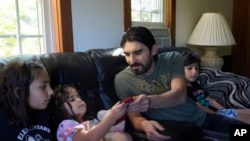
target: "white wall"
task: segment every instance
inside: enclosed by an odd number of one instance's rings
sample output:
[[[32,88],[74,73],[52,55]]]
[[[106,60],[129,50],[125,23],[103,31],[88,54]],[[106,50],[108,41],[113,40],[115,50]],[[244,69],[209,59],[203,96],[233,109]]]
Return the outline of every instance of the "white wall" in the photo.
[[[123,0],[72,0],[72,13],[74,44],[74,51],[84,51],[93,48],[103,48],[118,47],[123,33]],[[233,0],[176,0],[176,46],[189,46],[185,44],[187,43],[188,38],[199,19],[201,15],[205,12],[221,12],[225,16],[228,21],[231,27],[232,19]],[[231,54],[231,47],[224,47],[218,51],[220,55],[226,55]],[[196,48],[192,47],[197,53],[202,54],[203,50],[200,48]]]
[[[118,47],[123,33],[123,0],[71,0],[72,10],[73,33],[74,43],[74,51],[85,51],[92,48],[103,48]]]
[[[233,0],[177,0],[176,3],[176,46],[189,46],[186,43],[190,34],[197,23],[202,14],[206,12],[219,12],[223,14],[227,20],[229,24],[230,28],[232,24],[233,4]],[[226,55],[231,54],[231,47],[223,47],[218,50],[218,55]],[[203,54],[203,50],[199,47],[189,47],[201,55]]]

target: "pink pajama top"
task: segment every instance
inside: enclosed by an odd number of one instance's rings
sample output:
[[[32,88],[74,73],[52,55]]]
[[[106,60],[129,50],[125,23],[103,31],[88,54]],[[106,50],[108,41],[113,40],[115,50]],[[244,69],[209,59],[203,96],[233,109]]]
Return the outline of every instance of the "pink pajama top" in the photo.
[[[63,120],[59,125],[57,131],[57,140],[60,141],[72,141],[75,134],[79,129],[88,131],[91,127],[91,123],[92,124],[94,123],[90,121],[86,121],[82,123],[80,123],[76,121],[71,119],[66,119],[68,120]],[[97,122],[96,120],[95,122]]]

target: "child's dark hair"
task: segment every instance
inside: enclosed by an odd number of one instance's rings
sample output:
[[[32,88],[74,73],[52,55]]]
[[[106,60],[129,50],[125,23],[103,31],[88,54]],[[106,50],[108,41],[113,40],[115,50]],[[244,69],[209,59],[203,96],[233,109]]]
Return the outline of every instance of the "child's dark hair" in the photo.
[[[60,85],[55,88],[54,93],[54,94],[51,99],[50,105],[49,107],[54,109],[53,112],[53,117],[57,117],[59,121],[60,120],[61,121],[65,119],[71,119],[73,118],[74,120],[74,117],[69,113],[68,112],[64,107],[65,106],[63,106],[65,102],[67,102],[68,97],[69,99],[69,95],[68,88],[71,87],[76,89],[76,87],[72,84],[70,85],[66,84],[64,85]],[[71,105],[69,103],[69,106],[71,110],[72,114],[73,113]]]
[[[1,70],[0,81],[0,101],[1,105],[0,106],[1,112],[3,112],[8,120],[9,120],[9,122],[17,126],[25,126],[27,127],[32,126],[33,122],[32,114],[33,110],[30,107],[28,102],[29,92],[29,88],[30,84],[34,81],[35,77],[35,71],[38,70],[46,70],[45,68],[40,62],[36,61],[29,62],[27,61],[17,59],[13,59],[8,62]]]
[[[69,96],[68,88],[71,87],[75,89],[79,94],[81,97],[81,93],[74,84],[62,84],[64,85],[59,85],[54,88],[54,93],[51,98],[51,100],[48,107],[49,107],[50,122],[52,131],[52,138],[55,139],[56,139],[56,133],[58,126],[63,120],[68,119],[75,119],[74,115],[72,115],[65,109],[64,104],[68,100]],[[67,105],[70,107],[72,113],[73,113],[72,108],[70,104]],[[84,119],[85,121],[85,116]]]
[[[200,56],[197,56],[194,52],[188,51],[186,51],[181,53],[182,57],[182,59],[184,62],[184,66],[187,66],[194,63],[197,63],[200,68],[200,63],[201,61],[199,57]]]
[[[48,108],[49,110],[50,119],[50,123],[52,131],[52,137],[55,141],[56,139],[56,132],[59,125],[63,120],[68,119],[74,119],[73,115],[69,115],[71,114],[65,109],[64,104],[67,100],[69,96],[69,94],[67,88],[71,87],[75,88],[75,86],[73,85],[69,85],[65,84],[63,85],[59,85],[54,88],[54,93],[51,98]],[[72,111],[72,108],[70,104],[69,104],[70,107]]]

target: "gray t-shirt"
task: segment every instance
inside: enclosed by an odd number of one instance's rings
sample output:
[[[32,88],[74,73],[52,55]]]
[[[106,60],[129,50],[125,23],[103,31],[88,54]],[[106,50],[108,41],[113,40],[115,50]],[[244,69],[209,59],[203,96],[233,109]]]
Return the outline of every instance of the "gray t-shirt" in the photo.
[[[165,92],[170,90],[171,80],[175,78],[185,78],[184,71],[184,67],[183,62],[179,53],[175,52],[167,52],[158,55],[157,66],[153,73],[149,75],[135,75],[131,70],[129,66],[117,74],[115,78],[115,87],[116,93],[120,99],[123,99],[130,96],[134,96],[142,94],[150,95],[153,94],[161,94]],[[180,105],[170,108],[150,109],[142,114],[147,118],[155,120],[174,120],[192,122],[198,125],[202,125],[205,119],[206,113],[200,109],[192,100],[187,97],[186,102]]]

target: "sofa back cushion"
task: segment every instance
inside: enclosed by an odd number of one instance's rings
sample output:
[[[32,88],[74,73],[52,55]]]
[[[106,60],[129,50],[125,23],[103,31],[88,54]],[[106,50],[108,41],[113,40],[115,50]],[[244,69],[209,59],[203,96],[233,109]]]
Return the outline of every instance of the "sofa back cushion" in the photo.
[[[227,108],[250,108],[250,78],[249,78],[242,76],[229,72],[225,72],[217,70],[201,69],[200,72],[199,78],[199,82],[204,89],[204,90],[208,92],[210,96],[214,98],[223,105]]]
[[[53,87],[60,84],[73,84],[79,87],[81,91],[85,92],[89,90],[94,89],[98,86],[97,83],[97,74],[93,61],[89,55],[83,52],[77,52],[73,53],[59,53],[45,54],[41,56],[41,60],[47,69],[51,77],[51,84]]]
[[[104,105],[105,109],[108,109],[112,107],[112,105],[119,101],[114,89],[114,78],[116,74],[126,67],[127,67],[127,64],[123,55],[123,52],[121,48],[110,48],[108,49],[93,49],[88,51],[88,52],[93,59],[95,64],[98,75],[99,91],[100,97],[102,98]]]
[[[96,90],[98,89],[97,74],[96,69],[94,63],[92,59],[87,53],[83,52],[69,52],[67,53],[54,53],[41,55],[40,59],[48,70],[51,80],[51,84],[52,88],[59,85],[68,84],[72,84],[76,86],[85,102],[86,102],[88,107],[88,111],[92,112],[87,114],[96,115],[97,111],[103,108],[103,105],[100,99],[100,97]]]
[[[175,51],[181,53],[187,51],[191,51],[189,48],[185,47],[170,47],[160,46],[158,49],[158,53],[170,52]]]
[[[81,96],[82,96],[87,104],[88,108],[87,114],[92,115],[96,115],[97,111],[98,111],[104,107],[99,94],[97,90],[98,90],[99,85],[98,85],[96,68],[93,60],[88,53],[80,52],[70,53],[55,53],[36,55],[26,55],[14,56],[0,59],[0,68],[4,66],[8,61],[12,59],[33,60],[37,60],[42,62],[46,68],[50,76],[51,80],[51,87],[54,89],[56,86],[66,84],[72,84],[76,86],[80,91]]]

